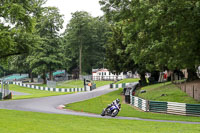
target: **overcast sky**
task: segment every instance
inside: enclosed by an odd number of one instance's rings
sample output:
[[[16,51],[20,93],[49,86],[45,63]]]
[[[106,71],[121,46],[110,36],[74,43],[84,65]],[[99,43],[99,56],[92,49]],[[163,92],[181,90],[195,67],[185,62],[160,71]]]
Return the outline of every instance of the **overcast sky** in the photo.
[[[68,24],[71,18],[71,13],[73,13],[77,11],[86,11],[90,13],[93,17],[102,16],[103,14],[103,13],[100,9],[99,0],[48,0],[46,4],[44,5],[47,6],[54,6],[58,8],[59,8],[60,12],[60,13],[64,15],[64,22],[65,20],[63,27],[64,25],[64,29],[61,31],[64,31],[65,27],[66,29],[67,22]]]

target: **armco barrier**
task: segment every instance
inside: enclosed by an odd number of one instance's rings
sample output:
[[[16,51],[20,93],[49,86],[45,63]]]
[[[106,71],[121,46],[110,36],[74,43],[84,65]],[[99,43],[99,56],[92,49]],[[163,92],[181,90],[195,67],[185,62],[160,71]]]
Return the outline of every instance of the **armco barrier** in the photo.
[[[131,102],[130,103],[134,106],[144,111],[148,111],[148,107],[147,109],[148,106],[147,104],[148,104],[147,100],[145,100],[141,98],[133,96],[131,98]]]
[[[151,101],[145,100],[141,98],[134,96],[131,95],[131,104],[136,107],[144,111],[159,113],[173,114],[180,115],[195,116],[199,116],[200,118],[200,104],[187,104],[185,103],[169,102]]]
[[[200,116],[200,104],[186,104],[186,115],[199,116]]]
[[[186,115],[186,104],[184,103],[171,102],[167,102],[167,113],[170,114],[185,115]]]
[[[149,101],[149,111],[152,112],[165,113],[167,113],[167,102],[161,102],[153,101]]]
[[[131,83],[122,83],[120,84],[110,84],[110,88],[123,88],[130,84],[133,84]]]
[[[51,88],[39,86],[32,85],[20,83],[18,82],[13,82],[11,83],[17,85],[30,88],[40,90],[50,91],[55,92],[78,92],[87,91],[91,91],[89,89],[79,88]]]

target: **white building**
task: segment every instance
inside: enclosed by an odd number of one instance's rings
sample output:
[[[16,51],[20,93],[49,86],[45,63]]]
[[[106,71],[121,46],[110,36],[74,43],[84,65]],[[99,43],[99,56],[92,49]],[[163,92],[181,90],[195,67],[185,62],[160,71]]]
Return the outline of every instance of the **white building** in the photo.
[[[126,75],[123,75],[123,73],[121,73],[118,75],[111,73],[108,69],[102,68],[104,69],[92,69],[92,79],[95,80],[120,80],[126,78]]]

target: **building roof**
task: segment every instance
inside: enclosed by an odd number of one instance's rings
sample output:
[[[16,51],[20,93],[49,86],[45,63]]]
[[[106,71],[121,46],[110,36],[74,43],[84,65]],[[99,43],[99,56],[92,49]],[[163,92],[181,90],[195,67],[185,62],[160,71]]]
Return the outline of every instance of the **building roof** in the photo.
[[[92,73],[103,72],[109,72],[108,69],[102,68],[100,69],[92,69]]]

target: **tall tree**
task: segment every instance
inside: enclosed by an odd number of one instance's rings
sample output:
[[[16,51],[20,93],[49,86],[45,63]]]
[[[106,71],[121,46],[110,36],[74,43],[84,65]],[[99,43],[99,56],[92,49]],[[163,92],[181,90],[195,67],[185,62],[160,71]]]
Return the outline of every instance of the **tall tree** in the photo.
[[[73,49],[74,53],[77,49],[79,52],[79,70],[80,76],[82,73],[82,55],[83,51],[87,46],[89,41],[90,41],[88,37],[91,32],[90,24],[91,18],[91,16],[86,12],[82,12],[84,11],[78,12],[78,11],[72,14],[72,18],[67,26],[66,35],[68,41],[71,47],[73,47]]]
[[[53,77],[53,71],[61,66],[62,66],[62,55],[61,42],[59,36],[59,31],[62,27],[63,22],[62,15],[60,15],[58,9],[54,7],[47,7],[43,9],[42,15],[38,20],[36,27],[36,34],[38,34],[39,35],[41,39],[40,40],[39,46],[35,48],[31,55],[30,55],[28,59],[30,63],[32,68],[37,72],[41,72],[43,73],[44,83],[46,83],[46,72],[49,72],[49,77],[51,81]],[[39,67],[40,69],[40,70],[38,69]]]
[[[87,73],[91,73],[91,69],[93,68],[102,67],[103,65],[104,53],[104,49],[103,45],[104,45],[107,39],[106,32],[108,31],[108,27],[106,21],[105,23],[105,19],[100,17],[94,18],[89,14],[86,12],[80,11],[82,12],[76,12],[72,14],[72,18],[67,26],[67,28],[64,34],[64,38],[66,43],[65,45],[66,51],[66,55],[70,56],[71,58],[71,68],[79,68],[79,72],[80,74]]]

